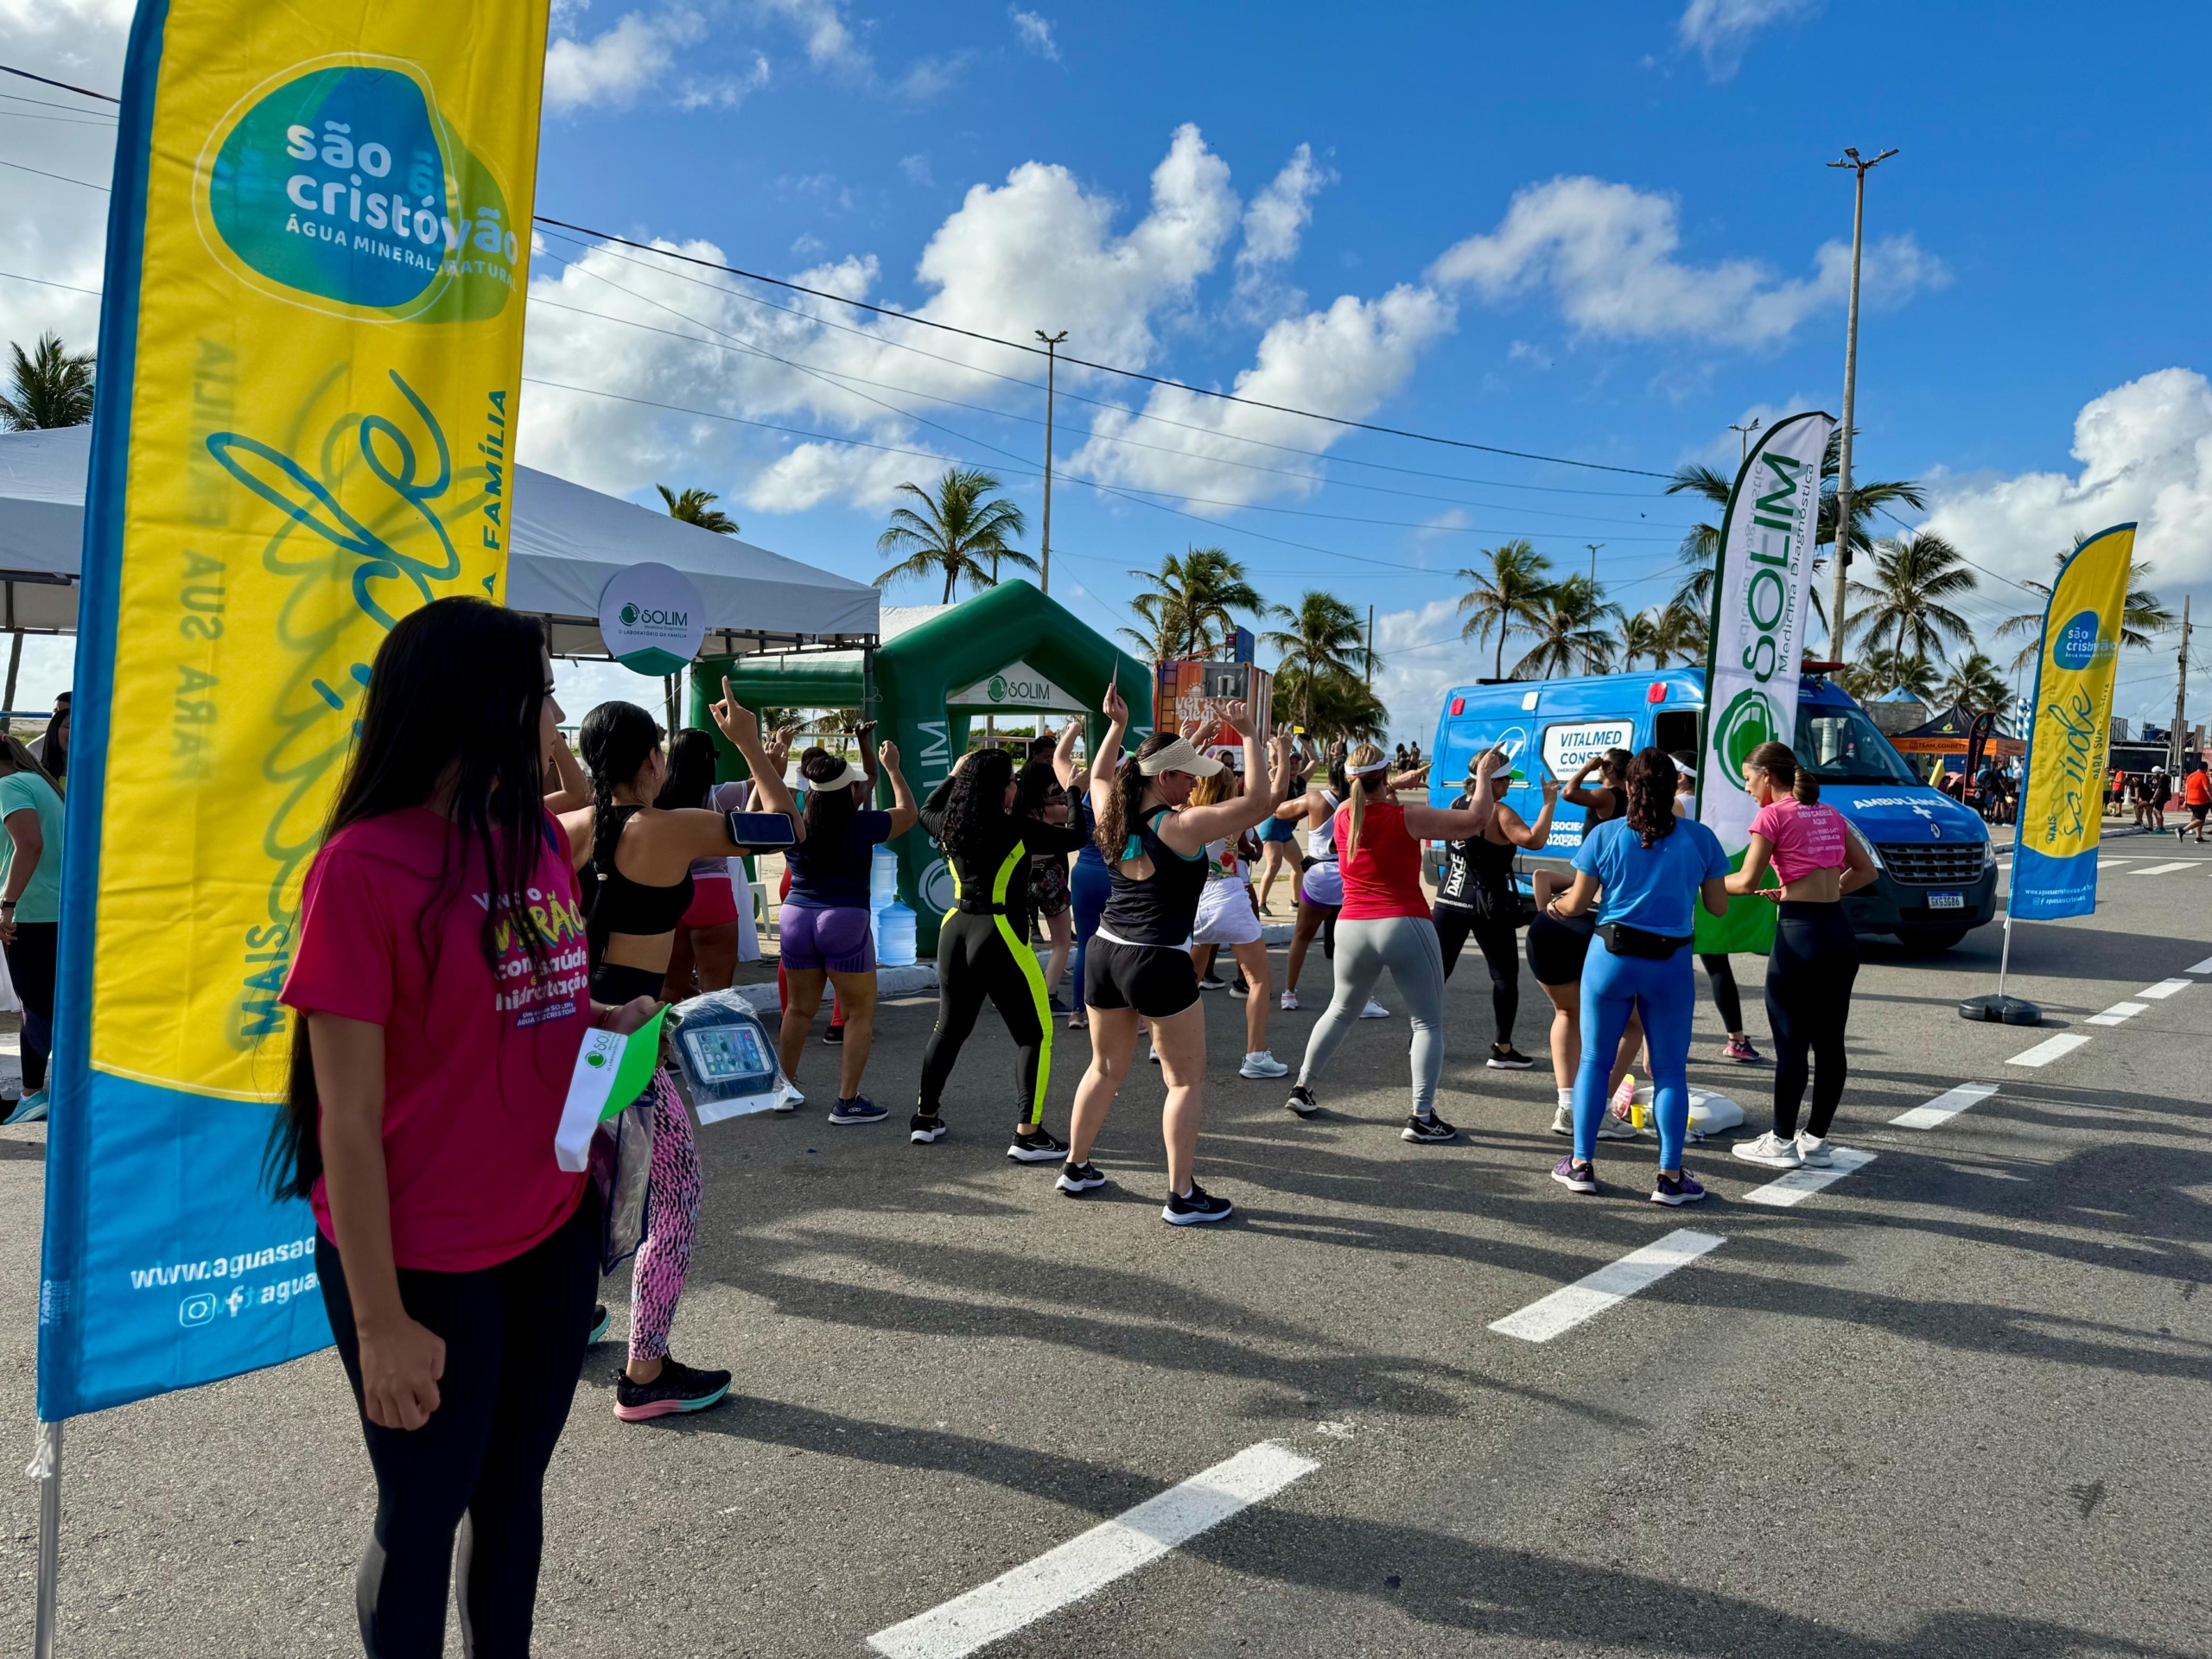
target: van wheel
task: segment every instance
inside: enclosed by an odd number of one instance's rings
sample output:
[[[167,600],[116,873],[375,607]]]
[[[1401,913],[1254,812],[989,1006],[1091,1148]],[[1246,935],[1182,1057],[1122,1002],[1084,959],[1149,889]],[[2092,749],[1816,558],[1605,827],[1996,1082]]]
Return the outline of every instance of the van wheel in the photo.
[[[1898,931],[1897,937],[1901,943],[1910,949],[1932,952],[1950,949],[1963,940],[1970,930],[1965,927],[1918,928]]]

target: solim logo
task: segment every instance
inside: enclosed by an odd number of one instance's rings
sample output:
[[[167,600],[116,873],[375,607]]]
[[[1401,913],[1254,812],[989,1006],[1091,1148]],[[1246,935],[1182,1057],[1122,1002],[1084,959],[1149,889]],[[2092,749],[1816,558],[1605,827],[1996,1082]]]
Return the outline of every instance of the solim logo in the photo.
[[[626,626],[635,626],[639,620],[639,613],[637,606],[632,603],[625,603],[618,613],[620,621]]]
[[[603,1067],[607,1062],[607,1056],[601,1052],[594,1049],[586,1058],[586,1065],[594,1068]]]
[[[1742,791],[1742,769],[1752,752],[1764,742],[1780,741],[1782,728],[1780,712],[1772,698],[1764,690],[1751,688],[1738,694],[1722,712],[1714,747],[1729,784]]]
[[[993,675],[988,683],[987,692],[989,700],[994,702],[1002,702],[1007,695],[1007,683],[1003,675]]]

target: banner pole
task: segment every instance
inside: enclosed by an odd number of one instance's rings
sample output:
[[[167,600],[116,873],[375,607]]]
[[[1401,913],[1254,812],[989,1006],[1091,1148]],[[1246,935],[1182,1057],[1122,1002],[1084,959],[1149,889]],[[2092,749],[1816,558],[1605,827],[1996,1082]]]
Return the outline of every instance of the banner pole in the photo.
[[[35,1599],[34,1654],[36,1659],[53,1659],[59,1567],[59,1538],[61,1502],[60,1485],[63,1421],[58,1421],[39,1422],[34,1457],[25,1471],[29,1478],[41,1483],[38,1555]]]
[[[2004,996],[2009,963],[2009,953],[2012,920],[2008,903],[2005,918],[2000,953],[2000,963],[1997,995],[2001,1001]]]

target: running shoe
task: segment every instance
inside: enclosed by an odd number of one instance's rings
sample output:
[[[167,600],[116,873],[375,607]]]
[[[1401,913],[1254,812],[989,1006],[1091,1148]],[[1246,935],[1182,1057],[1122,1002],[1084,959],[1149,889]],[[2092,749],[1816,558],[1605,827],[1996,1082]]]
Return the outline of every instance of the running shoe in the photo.
[[[1078,1197],[1084,1192],[1106,1185],[1106,1178],[1090,1162],[1065,1163],[1054,1185],[1062,1192],[1071,1197]]]
[[[1487,1068],[1513,1071],[1532,1069],[1535,1063],[1530,1058],[1519,1052],[1510,1043],[1493,1044],[1486,1061]]]
[[[1058,1014],[1068,1014],[1071,1012],[1071,1007],[1057,992],[1048,996],[1048,1007],[1051,1012]]]
[[[1019,1131],[1014,1135],[1007,1154],[1009,1160],[1020,1163],[1030,1164],[1064,1160],[1067,1149],[1066,1145],[1058,1141],[1039,1124],[1025,1133]]]
[[[1284,1064],[1275,1059],[1271,1052],[1263,1050],[1246,1052],[1240,1067],[1240,1076],[1249,1079],[1262,1079],[1279,1077],[1288,1073],[1289,1068]]]
[[[1414,1115],[1408,1117],[1407,1127],[1402,1132],[1402,1140],[1415,1143],[1440,1143],[1456,1139],[1457,1131],[1454,1128],[1433,1115],[1427,1118]]]
[[[1162,1219],[1171,1224],[1183,1226],[1225,1221],[1234,1211],[1229,1200],[1208,1194],[1194,1182],[1188,1194],[1180,1196],[1171,1193],[1162,1211]]]
[[[838,1126],[849,1126],[878,1122],[888,1116],[887,1109],[877,1105],[866,1096],[857,1096],[849,1099],[837,1099],[828,1115],[828,1122]]]
[[[1148,1052],[1147,1058],[1148,1063],[1157,1065],[1160,1063],[1159,1052],[1155,1044],[1147,1043]]]
[[[703,1410],[719,1403],[728,1394],[732,1375],[727,1370],[703,1371],[688,1366],[665,1357],[661,1371],[652,1383],[633,1383],[625,1373],[618,1375],[614,1414],[624,1421],[642,1421],[665,1415]]]
[[[1670,1206],[1678,1206],[1700,1201],[1706,1196],[1706,1188],[1685,1169],[1677,1178],[1669,1178],[1662,1173],[1656,1177],[1650,1201]]]
[[[823,1039],[824,1046],[842,1046],[844,1041],[845,1027],[841,1024],[832,1022],[826,1029]]]
[[[1389,1011],[1370,996],[1360,1014],[1359,1018],[1368,1020],[1389,1018]]]
[[[1287,1109],[1301,1116],[1309,1116],[1319,1109],[1319,1103],[1308,1087],[1302,1084],[1294,1086],[1286,1103]]]
[[[1234,1000],[1249,1000],[1250,990],[1249,982],[1241,977],[1230,984],[1230,995]]]
[[[1737,1158],[1768,1166],[1786,1169],[1799,1167],[1807,1161],[1794,1141],[1783,1139],[1770,1131],[1750,1141],[1740,1141],[1734,1143],[1731,1150]]]
[[[918,1144],[933,1143],[942,1139],[947,1132],[947,1126],[940,1115],[915,1112],[910,1118],[910,1141]]]
[[[1564,1106],[1555,1107],[1554,1116],[1551,1124],[1551,1133],[1563,1136],[1571,1136],[1573,1132],[1572,1108]]]
[[[41,1089],[20,1099],[3,1122],[10,1126],[48,1121],[49,1101],[47,1089]]]
[[[1801,1132],[1796,1140],[1796,1147],[1803,1165],[1809,1167],[1825,1168],[1833,1166],[1834,1161],[1830,1142],[1827,1138],[1814,1135],[1808,1132]]]
[[[1637,1140],[1641,1133],[1632,1122],[1616,1116],[1609,1110],[1600,1116],[1596,1135],[1597,1140]],[[1572,1137],[1573,1128],[1572,1108],[1558,1107],[1550,1128],[1553,1134]]]
[[[1071,1031],[1084,1031],[1088,1029],[1087,1019],[1081,1011],[1072,1011],[1066,1023],[1066,1028]]]
[[[1217,991],[1227,988],[1229,982],[1211,971],[1198,980],[1198,987],[1202,991]]]
[[[1576,1193],[1594,1194],[1599,1191],[1593,1164],[1587,1162],[1579,1162],[1570,1158],[1560,1160],[1552,1172],[1552,1179]]]
[[[604,1338],[611,1325],[611,1312],[604,1303],[594,1306],[593,1324],[587,1339],[588,1345],[596,1344]]]
[[[1742,1064],[1755,1064],[1762,1062],[1763,1058],[1746,1037],[1732,1039],[1724,1046],[1721,1058]]]
[[[1297,1011],[1300,1006],[1297,993],[1294,990],[1286,990],[1281,994],[1279,1001],[1279,1010],[1283,1011]]]
[[[790,1114],[804,1103],[805,1097],[794,1084],[785,1078],[782,1083],[776,1103],[770,1109],[776,1114]]]

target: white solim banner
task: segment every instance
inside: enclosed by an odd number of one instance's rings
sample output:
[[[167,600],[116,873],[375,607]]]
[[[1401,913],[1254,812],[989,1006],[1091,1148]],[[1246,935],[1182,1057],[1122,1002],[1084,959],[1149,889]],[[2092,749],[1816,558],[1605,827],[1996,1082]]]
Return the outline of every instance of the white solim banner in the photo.
[[[1698,816],[1717,835],[1733,863],[1740,863],[1757,805],[1743,787],[1742,764],[1754,748],[1767,741],[1792,744],[1796,723],[1801,661],[1817,537],[1821,466],[1834,422],[1826,413],[1808,411],[1773,423],[1745,457],[1728,500],[1714,577],[1707,669],[1707,706],[1699,768]],[[1699,951],[1765,950],[1771,941],[1774,912],[1769,903],[1738,899],[1723,919],[1699,912],[1696,939]]]

